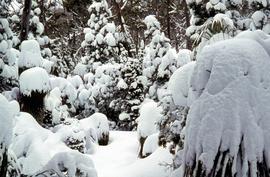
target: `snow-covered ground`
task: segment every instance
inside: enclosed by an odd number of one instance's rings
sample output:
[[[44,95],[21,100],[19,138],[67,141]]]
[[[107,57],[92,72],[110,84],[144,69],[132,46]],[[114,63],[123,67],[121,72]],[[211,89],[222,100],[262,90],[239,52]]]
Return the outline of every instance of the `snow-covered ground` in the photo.
[[[96,148],[96,152],[92,155],[91,155],[95,165],[99,177],[169,177],[171,172],[171,168],[168,168],[168,164],[172,164],[172,157],[166,149],[160,148],[155,151],[152,155],[144,159],[138,159],[138,155],[139,145],[137,138],[137,132],[110,131],[110,142],[108,146],[100,146]]]

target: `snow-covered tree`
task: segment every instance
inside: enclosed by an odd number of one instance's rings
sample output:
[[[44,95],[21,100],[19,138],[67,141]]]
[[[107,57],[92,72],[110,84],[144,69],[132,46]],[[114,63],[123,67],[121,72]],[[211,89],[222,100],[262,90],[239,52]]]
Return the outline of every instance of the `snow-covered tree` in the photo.
[[[196,99],[191,106],[187,119],[186,132],[184,150],[182,158],[184,172],[183,176],[187,177],[196,176],[212,176],[216,177],[221,176],[267,176],[269,173],[269,144],[269,117],[267,109],[269,106],[269,84],[270,79],[269,70],[270,66],[269,57],[269,37],[260,31],[240,33],[236,39],[229,40],[217,43],[205,48],[198,56],[198,60],[191,79],[192,90]]]
[[[1,91],[12,89],[10,88],[17,85],[18,73],[17,59],[18,57],[18,51],[12,48],[17,43],[17,39],[11,29],[8,20],[7,15],[8,17],[8,10],[10,1],[1,1],[0,4],[0,93]]]
[[[244,30],[249,28],[245,28],[246,22],[240,14],[239,11],[243,4],[239,1],[229,1],[231,0],[225,1],[213,0],[199,1],[187,0],[187,4],[190,9],[192,17],[191,18],[190,25],[186,31],[186,35],[191,39],[193,43],[193,48],[199,46],[199,50],[203,47],[198,45],[202,44],[200,43],[205,43],[218,34],[218,40],[222,40],[227,39],[231,36],[235,36],[237,33],[237,27],[242,28],[240,29]],[[239,7],[237,12],[236,7]]]
[[[82,59],[82,62],[87,65],[88,71],[94,71],[95,69],[92,65],[96,62],[103,63],[107,63],[111,61],[119,61],[118,55],[119,51],[117,47],[117,37],[116,28],[114,23],[109,23],[109,17],[111,17],[111,12],[109,8],[106,0],[95,0],[89,8],[90,18],[88,21],[89,28],[84,28],[85,38],[82,43],[82,47],[85,51],[85,55]]]
[[[146,85],[148,97],[155,100],[159,100],[163,94],[159,91],[165,88],[168,81],[171,75],[177,68],[176,54],[175,50],[171,47],[169,39],[165,35],[165,34],[160,31],[160,25],[156,18],[152,15],[146,17],[144,21],[147,27],[147,29],[145,33],[146,37],[150,37],[151,42],[146,46],[145,52],[145,56],[143,62],[143,74],[147,79],[147,85]]]
[[[181,153],[184,146],[185,133],[185,129],[187,118],[188,112],[193,100],[193,96],[191,93],[191,88],[190,79],[194,69],[196,62],[189,62],[178,69],[174,73],[170,79],[168,84],[167,95],[160,101],[163,109],[163,116],[159,124],[160,133],[159,134],[159,144],[170,149],[170,153],[175,154],[175,160],[173,164],[173,168],[177,168],[181,165],[179,162],[179,156]]]
[[[118,84],[119,88],[118,94],[120,97],[114,101],[117,103],[115,109],[119,111],[119,120],[117,125],[119,129],[124,130],[130,130],[134,129],[137,125],[136,121],[134,121],[138,118],[139,114],[139,107],[142,102],[143,102],[144,98],[144,87],[142,82],[140,78],[142,73],[141,65],[142,65],[139,59],[135,58],[127,58],[127,59],[123,64],[121,68],[121,72],[122,80],[120,80]]]
[[[42,67],[48,71],[50,73],[53,69],[54,63],[55,61],[56,63],[57,59],[54,55],[53,57],[51,50],[49,48],[50,43],[51,45],[51,40],[48,36],[44,35],[44,26],[41,22],[40,20],[41,12],[38,1],[34,0],[32,0],[31,3],[31,10],[29,13],[29,27],[27,36],[25,40],[36,40],[40,46],[40,50],[43,61],[40,67]],[[24,4],[17,4],[20,8],[17,9],[14,13],[10,19],[12,22],[14,31],[19,34],[21,31],[22,26],[21,21],[23,17]],[[27,68],[22,68],[20,65],[20,73],[24,70]],[[23,42],[22,40],[21,43]]]

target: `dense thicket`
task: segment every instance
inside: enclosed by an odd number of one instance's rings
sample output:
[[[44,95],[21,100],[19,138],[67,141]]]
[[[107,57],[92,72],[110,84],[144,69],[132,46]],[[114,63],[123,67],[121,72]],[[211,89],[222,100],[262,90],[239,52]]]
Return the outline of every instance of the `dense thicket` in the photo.
[[[224,73],[234,74],[227,71],[231,67],[242,66],[234,73],[241,73],[254,79],[256,83],[266,83],[265,73],[253,74],[256,70],[253,60],[257,59],[252,52],[245,58],[241,58],[242,49],[239,43],[223,43],[232,53],[225,51],[221,57],[210,49],[216,42],[234,38],[253,38],[254,42],[264,46],[266,52],[268,38],[266,34],[270,34],[269,2],[252,0],[230,0],[226,1],[212,0],[186,0],[181,1],[173,0],[67,0],[63,1],[59,0],[0,0],[0,102],[14,107],[14,114],[7,111],[8,107],[0,106],[0,120],[7,120],[1,113],[6,111],[9,117],[16,122],[15,128],[6,131],[3,127],[3,134],[14,134],[15,142],[9,142],[2,138],[2,132],[0,128],[0,174],[11,174],[15,176],[22,172],[26,177],[39,173],[49,175],[60,173],[80,176],[97,175],[91,165],[88,169],[76,165],[73,170],[66,172],[71,166],[65,162],[65,155],[69,153],[68,160],[79,162],[81,158],[92,164],[92,160],[82,154],[92,152],[94,143],[106,146],[109,142],[109,129],[126,130],[138,130],[140,144],[140,157],[147,157],[157,148],[157,144],[169,148],[175,159],[172,165],[174,169],[183,169],[187,177],[196,174],[203,177],[208,175],[219,176],[220,173],[234,175],[232,168],[234,157],[243,169],[257,169],[259,174],[267,174],[266,158],[259,151],[258,161],[246,161],[241,148],[231,157],[226,150],[218,146],[214,154],[209,159],[213,161],[213,165],[206,164],[203,157],[196,159],[203,151],[195,151],[186,144],[208,146],[198,140],[197,144],[190,139],[191,134],[205,140],[191,127],[196,125],[199,130],[212,124],[203,120],[205,115],[201,115],[200,109],[213,111],[209,105],[200,104],[201,95],[206,95],[205,100],[211,102],[208,94],[217,93],[214,86],[206,84],[210,76],[214,78],[213,85],[223,85],[214,81],[228,81],[224,75],[216,77],[214,61],[227,69]],[[50,140],[51,134],[62,137],[55,143],[59,152],[45,151],[52,154],[42,165],[32,169],[19,159],[31,159],[33,151],[28,153],[20,151],[13,146],[20,145],[27,150],[37,148],[32,144],[19,144],[28,137],[24,134],[16,136],[21,130],[30,134],[37,133],[40,146],[47,146],[42,140]],[[237,141],[239,147],[245,146],[245,138],[249,140],[250,134],[242,133],[242,140]],[[30,128],[26,130],[19,126],[31,121]],[[236,63],[225,64],[238,55]],[[262,30],[251,33],[241,33],[245,30],[249,31]],[[198,118],[201,122],[201,127],[195,123]],[[65,154],[58,149],[65,149]],[[235,50],[229,44],[235,45]],[[260,124],[252,119],[254,124]],[[196,121],[191,126],[190,121]],[[254,172],[248,171],[249,176]],[[229,101],[228,105],[235,105]],[[227,139],[220,139],[226,143]],[[260,100],[253,99],[261,104]],[[85,124],[92,125],[87,128]]]

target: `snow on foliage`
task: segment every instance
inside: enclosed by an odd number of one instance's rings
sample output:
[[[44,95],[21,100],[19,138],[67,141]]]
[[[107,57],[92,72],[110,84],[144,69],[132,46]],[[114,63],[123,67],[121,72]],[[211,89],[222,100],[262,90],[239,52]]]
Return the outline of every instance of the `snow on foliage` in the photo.
[[[253,39],[245,39],[244,37],[247,33],[238,38],[221,42],[205,47],[199,56],[191,80],[192,87],[197,99],[192,105],[187,118],[186,135],[184,151],[185,176],[189,176],[193,174],[200,174],[203,176],[218,176],[222,175],[229,176],[263,176],[263,174],[268,174],[270,153],[269,148],[270,122],[268,110],[270,106],[269,101],[270,77],[269,73],[270,65],[269,55],[266,50],[270,49],[265,47],[258,42],[263,42],[269,45],[269,37],[257,35],[252,36]]]
[[[20,166],[17,162],[17,159],[13,152],[10,148],[10,146],[13,140],[13,124],[14,118],[19,112],[19,108],[20,110],[18,103],[14,101],[9,102],[1,93],[0,96],[0,146],[0,174],[4,176],[20,176]]]
[[[51,88],[49,80],[49,76],[47,72],[43,69],[39,67],[34,67],[36,68],[32,68],[28,69],[21,74],[20,77],[19,82],[20,80],[20,90],[23,95],[25,95],[30,96],[32,92],[47,93]]]
[[[94,167],[92,160],[89,157],[78,152],[70,149],[61,141],[61,137],[59,135],[41,127],[30,114],[24,113],[20,113],[15,119],[15,125],[13,134],[14,138],[11,148],[15,153],[22,168],[22,174],[27,175],[34,175],[41,174],[52,175],[56,173],[58,175],[62,175],[66,174],[69,176],[97,176]]]
[[[145,36],[152,35],[154,36],[157,32],[158,34],[161,27],[160,28],[160,24],[159,22],[154,15],[150,15],[148,16],[144,19],[144,23],[146,24],[148,30],[145,32]]]
[[[79,68],[83,69],[82,65],[86,65],[88,71],[93,71],[93,66],[92,66],[94,62],[98,62],[105,63],[111,60],[114,60],[118,53],[118,49],[116,46],[118,42],[118,36],[115,30],[116,28],[114,23],[109,23],[109,17],[111,17],[111,11],[108,6],[107,0],[95,0],[90,6],[88,10],[90,14],[90,17],[87,23],[89,27],[84,29],[85,37],[84,41],[82,42],[81,46],[84,50],[85,56],[83,57],[83,61],[76,69],[77,74]]]
[[[56,125],[60,123],[60,122],[64,120],[69,116],[68,109],[67,105],[63,105],[62,103],[63,101],[61,95],[61,90],[57,87],[53,89],[52,89],[49,94],[46,95],[45,100],[45,108],[46,110],[51,112],[51,120],[49,120],[52,125]],[[48,124],[49,122],[45,122]]]
[[[148,94],[148,97],[155,100],[159,100],[163,96],[161,91],[165,88],[168,81],[172,73],[178,68],[177,55],[175,49],[171,48],[170,41],[160,29],[159,24],[157,20],[154,16],[147,16],[145,19],[146,27],[147,25],[146,35],[150,35],[151,39],[150,43],[146,46],[145,51],[145,55],[143,59],[143,74],[147,79],[147,84],[146,86]]]
[[[96,131],[96,135],[99,143],[101,145],[107,145],[109,140],[109,125],[108,121],[107,116],[101,113],[96,113],[87,118],[80,120],[80,123],[83,128],[84,126],[84,129],[91,127],[92,128]]]
[[[178,57],[177,61],[178,65],[178,66],[182,66],[190,62],[191,60],[192,62],[193,54],[192,56],[192,51],[191,51],[187,49],[183,49],[179,50],[179,51],[177,55]]]
[[[11,89],[11,87],[16,85],[17,84],[18,76],[18,51],[12,48],[14,44],[16,44],[15,38],[13,33],[10,28],[8,20],[5,18],[0,18],[0,91]],[[4,11],[3,7],[7,5],[10,3],[6,2],[2,2],[4,3],[0,5],[0,13]]]
[[[146,138],[146,137],[155,133],[158,131],[157,126],[158,122],[161,118],[162,117],[161,113],[162,109],[161,107],[158,107],[158,104],[152,100],[146,100],[142,105],[140,111],[140,115],[138,119],[138,125],[137,132],[139,137],[142,137]]]
[[[190,80],[191,80],[191,76],[193,72],[196,62],[191,62],[183,66],[174,72],[170,79],[168,83],[168,89],[171,94],[174,101],[175,105],[182,106],[190,106],[192,102],[192,90]]]
[[[143,156],[147,156],[151,154],[157,149],[158,149],[159,145],[158,144],[158,139],[159,135],[160,134],[156,133],[154,134],[153,134],[147,137],[144,144],[143,148],[143,152],[142,154]]]
[[[27,41],[23,41],[21,45],[21,52],[19,60],[19,67],[31,68],[32,67],[38,67],[42,66],[42,58],[39,43],[35,40],[25,40]]]
[[[0,166],[3,159],[3,154],[7,149],[9,146],[11,142],[12,136],[12,123],[14,115],[13,114],[11,111],[12,111],[12,106],[5,97],[1,94],[0,95],[0,123],[1,121],[0,128],[0,132],[1,130],[0,137]]]

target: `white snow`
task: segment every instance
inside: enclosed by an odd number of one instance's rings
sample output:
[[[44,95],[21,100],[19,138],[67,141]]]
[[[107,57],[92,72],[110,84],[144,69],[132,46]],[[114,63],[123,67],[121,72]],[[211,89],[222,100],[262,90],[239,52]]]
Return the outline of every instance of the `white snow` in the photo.
[[[21,45],[21,52],[19,60],[19,67],[26,67],[28,68],[42,66],[42,58],[39,43],[35,40],[25,40],[27,41],[23,41]]]
[[[76,74],[80,76],[84,76],[87,72],[87,65],[86,65],[82,63],[78,63],[74,69],[73,73],[74,71],[74,74]]]
[[[145,141],[143,146],[143,150],[142,155],[145,156],[151,154],[159,147],[158,142],[159,133],[154,133],[156,134],[153,134],[147,137]]]
[[[268,41],[262,38],[256,42],[256,38],[250,39],[246,39],[242,37],[221,42],[205,47],[198,57],[197,63],[194,70],[191,81],[192,88],[198,99],[192,104],[187,118],[184,161],[186,165],[193,165],[195,160],[201,160],[208,174],[213,166],[214,160],[218,151],[224,152],[228,151],[229,155],[234,159],[232,170],[233,175],[237,172],[237,176],[246,176],[250,166],[251,172],[255,172],[257,161],[261,161],[265,157],[268,168],[270,165],[270,153],[269,149],[270,143],[269,141],[270,137],[270,121],[269,117],[270,97],[269,91],[270,87],[270,62],[268,53],[259,42],[263,41]],[[239,147],[242,143],[243,154],[239,155]],[[236,160],[240,158],[244,161],[241,164]],[[249,168],[246,164],[250,164]]]
[[[96,113],[87,118],[80,120],[80,125],[86,129],[90,127],[92,127],[96,132],[97,138],[99,139],[103,137],[101,136],[108,135],[109,133],[109,125],[107,117],[104,114],[100,113]]]
[[[119,120],[123,120],[121,121],[125,120],[128,120],[130,117],[131,116],[127,113],[123,112],[119,115]]]
[[[255,27],[262,28],[262,26],[266,24],[267,22],[267,16],[263,13],[265,12],[260,11],[256,11],[256,12],[252,14],[251,19],[252,19],[255,26]]]
[[[152,32],[156,32],[155,31],[160,29],[160,24],[154,15],[148,15],[144,20],[144,22],[147,26],[147,30],[148,28],[150,33]],[[148,35],[147,33],[146,35]]]
[[[168,83],[168,89],[171,94],[175,104],[179,106],[190,106],[192,102],[193,96],[190,80],[191,80],[191,76],[193,72],[196,62],[191,62],[183,66],[174,72],[170,79]]]
[[[167,149],[159,148],[151,155],[144,159],[138,159],[138,155],[139,145],[137,138],[136,132],[132,132],[110,131],[110,142],[108,146],[101,146],[97,147],[95,154],[91,155],[95,165],[99,177],[161,177],[169,177],[172,170],[165,165],[172,164],[172,156]]]
[[[146,138],[146,137],[155,133],[158,131],[157,127],[157,123],[161,120],[162,116],[161,111],[162,113],[162,108],[157,106],[159,105],[158,104],[152,100],[146,100],[142,105],[140,109],[140,115],[138,119],[138,123],[137,132],[139,137],[143,137]]]
[[[8,148],[11,142],[12,136],[12,128],[13,120],[14,116],[12,112],[12,105],[1,93],[0,95],[0,133],[0,145],[1,143],[0,152],[0,159],[2,159],[2,153],[5,148]]]
[[[192,52],[190,50],[186,49],[181,49],[181,51],[180,49],[178,53],[177,56],[178,54],[177,60],[178,66],[182,66],[188,63],[192,60]]]
[[[33,68],[27,69],[27,70],[23,72],[20,76],[19,83],[20,81],[20,90],[23,95],[25,95],[30,96],[32,92],[36,92],[34,91],[46,93],[47,92],[51,89],[49,80],[49,76],[47,72],[43,68],[35,67]]]
[[[104,39],[107,44],[112,47],[116,46],[116,41],[112,33],[107,33]]]
[[[127,89],[128,87],[128,86],[124,80],[122,79],[120,79],[117,85],[118,88],[121,89]]]
[[[79,169],[84,175],[82,176],[96,176],[96,172],[93,165],[92,161],[89,157],[78,152],[70,149],[60,140],[62,138],[48,130],[41,127],[30,114],[21,112],[18,116],[15,117],[15,124],[13,136],[14,136],[13,142],[11,148],[17,156],[18,160],[22,167],[22,173],[26,175],[33,175],[40,172],[53,169],[58,171],[62,165],[68,169],[68,176],[75,176],[76,169]]]

